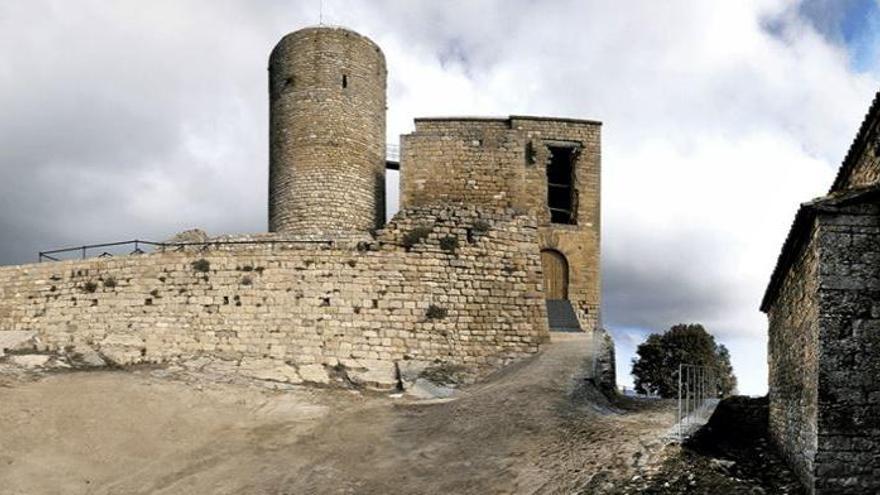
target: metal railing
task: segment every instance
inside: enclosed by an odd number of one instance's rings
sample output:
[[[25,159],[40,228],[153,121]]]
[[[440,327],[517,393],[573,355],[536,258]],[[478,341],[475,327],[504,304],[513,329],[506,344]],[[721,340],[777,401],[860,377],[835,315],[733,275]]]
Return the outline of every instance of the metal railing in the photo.
[[[133,246],[133,250],[124,254],[129,255],[138,255],[147,253],[143,248],[151,247],[155,251],[164,252],[169,249],[183,250],[189,247],[196,247],[202,250],[225,245],[260,245],[265,244],[273,246],[279,244],[324,244],[330,246],[334,244],[334,240],[315,240],[305,239],[301,240],[269,239],[255,239],[251,240],[216,240],[189,242],[159,242],[140,240],[136,240],[87,245],[38,252],[38,262],[49,261],[64,261],[59,255],[71,253],[76,253],[78,259],[86,259],[97,250],[103,250],[103,252],[94,257],[103,258],[117,256],[106,248],[116,248],[124,246]]]
[[[687,364],[681,363],[679,367],[678,378],[678,396],[677,431],[679,440],[683,440],[707,422],[719,401],[719,395],[716,371],[710,367]]]

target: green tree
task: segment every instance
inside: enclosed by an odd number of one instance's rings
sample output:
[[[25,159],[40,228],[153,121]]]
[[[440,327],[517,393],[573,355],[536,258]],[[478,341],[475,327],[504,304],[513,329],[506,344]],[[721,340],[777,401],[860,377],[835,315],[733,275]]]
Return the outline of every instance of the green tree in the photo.
[[[640,393],[657,394],[665,398],[677,397],[678,391],[679,364],[688,364],[707,367],[713,370],[716,377],[718,395],[723,397],[732,393],[736,387],[736,379],[731,365],[729,352],[725,346],[716,344],[714,337],[708,333],[701,324],[677,324],[662,334],[650,334],[644,343],[639,345],[636,352],[638,357],[633,359],[632,374],[635,379],[635,390]]]

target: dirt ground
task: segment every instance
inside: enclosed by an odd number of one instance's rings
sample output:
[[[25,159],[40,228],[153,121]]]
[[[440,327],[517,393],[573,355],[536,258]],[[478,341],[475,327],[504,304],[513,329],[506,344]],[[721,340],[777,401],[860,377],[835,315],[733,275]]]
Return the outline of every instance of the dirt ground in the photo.
[[[768,398],[729,397],[721,402],[707,424],[686,441],[683,446],[668,445],[659,469],[648,476],[636,478],[617,487],[613,493],[626,494],[705,494],[709,495],[728,494],[779,494],[800,495],[806,492],[775,450],[768,434]]]
[[[557,334],[541,354],[506,369],[485,382],[465,388],[454,400],[417,401],[394,395],[362,393],[352,390],[299,387],[278,391],[252,385],[228,384],[175,375],[160,369],[54,373],[35,378],[0,374],[0,494],[199,494],[417,493],[480,494],[507,493],[602,493],[625,481],[664,450],[661,439],[675,419],[671,403],[657,402],[608,403],[583,377],[589,362],[589,342],[583,334]]]

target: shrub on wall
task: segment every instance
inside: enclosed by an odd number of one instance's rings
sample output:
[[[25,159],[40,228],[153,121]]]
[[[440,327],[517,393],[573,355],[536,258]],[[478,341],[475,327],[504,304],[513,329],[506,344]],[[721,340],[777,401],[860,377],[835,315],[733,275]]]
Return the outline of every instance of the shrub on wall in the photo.
[[[403,236],[401,243],[405,248],[409,249],[418,244],[424,242],[428,237],[432,231],[432,227],[423,225],[415,227]]]
[[[203,273],[207,273],[210,269],[210,262],[204,259],[200,259],[193,262],[192,261],[191,266],[195,271]]]
[[[440,247],[445,251],[452,254],[456,253],[459,246],[458,238],[455,236],[447,235],[440,240]]]
[[[426,314],[427,319],[432,320],[440,320],[446,318],[448,314],[448,309],[433,304],[428,307]]]
[[[476,220],[473,225],[473,232],[481,234],[487,232],[491,229],[491,225],[488,221],[484,220]]]

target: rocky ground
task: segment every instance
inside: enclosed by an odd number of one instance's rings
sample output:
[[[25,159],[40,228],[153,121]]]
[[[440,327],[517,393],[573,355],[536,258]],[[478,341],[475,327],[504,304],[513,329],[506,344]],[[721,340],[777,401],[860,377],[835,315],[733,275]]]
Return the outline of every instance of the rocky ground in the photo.
[[[239,493],[270,494],[332,493],[384,494],[389,493],[590,493],[612,490],[649,466],[661,465],[665,449],[661,440],[674,420],[672,403],[630,401],[608,402],[585,378],[590,361],[590,340],[579,334],[554,334],[553,341],[541,354],[504,370],[486,381],[460,389],[447,398],[420,399],[402,394],[229,379],[197,367],[105,369],[45,372],[43,358],[6,357],[0,365],[0,494],[104,494]]]
[[[668,445],[662,462],[645,476],[638,476],[608,492],[623,494],[799,494],[805,493],[793,475],[772,447],[767,432],[768,398],[751,399],[746,397],[732,397],[722,401],[708,423],[682,446]]]

